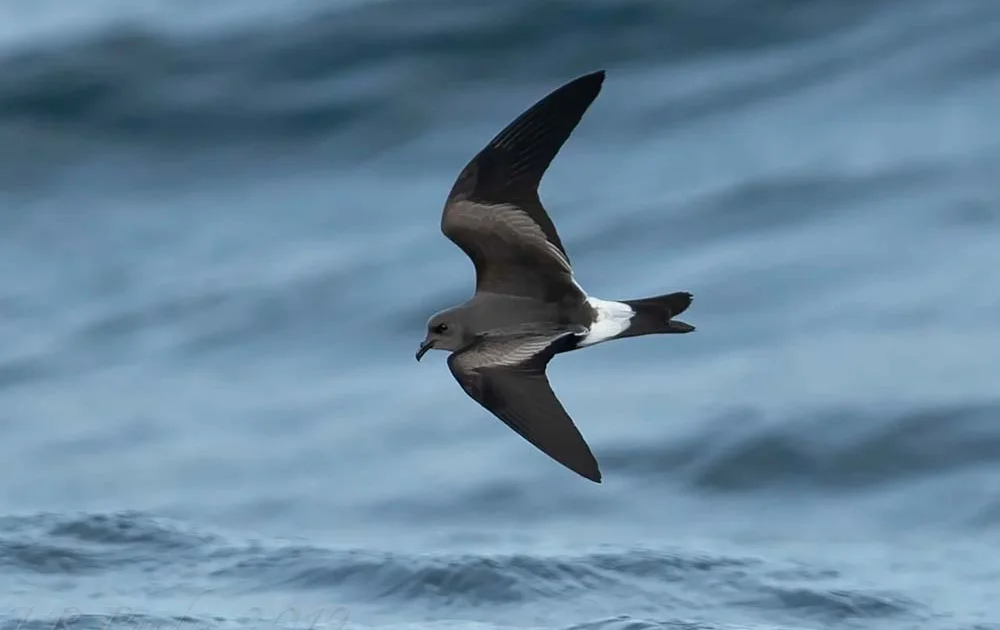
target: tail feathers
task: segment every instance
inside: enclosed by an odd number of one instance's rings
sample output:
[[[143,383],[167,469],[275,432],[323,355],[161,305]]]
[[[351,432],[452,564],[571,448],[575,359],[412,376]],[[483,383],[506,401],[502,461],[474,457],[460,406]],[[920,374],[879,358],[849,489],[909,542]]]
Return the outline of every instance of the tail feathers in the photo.
[[[686,333],[694,331],[695,327],[689,324],[671,319],[687,310],[693,299],[692,294],[687,292],[676,292],[670,294],[640,299],[622,301],[635,311],[627,330],[621,333],[618,337],[628,337],[651,334]]]

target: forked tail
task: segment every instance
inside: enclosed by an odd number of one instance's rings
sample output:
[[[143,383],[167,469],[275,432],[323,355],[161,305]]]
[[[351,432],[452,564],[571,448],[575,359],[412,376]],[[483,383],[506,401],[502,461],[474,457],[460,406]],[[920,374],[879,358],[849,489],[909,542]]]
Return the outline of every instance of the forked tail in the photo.
[[[633,300],[624,300],[623,303],[628,305],[635,313],[632,317],[628,328],[616,337],[621,338],[652,334],[687,333],[694,331],[696,327],[681,321],[671,319],[684,312],[691,304],[693,297],[691,293],[685,292],[676,292],[670,294]]]

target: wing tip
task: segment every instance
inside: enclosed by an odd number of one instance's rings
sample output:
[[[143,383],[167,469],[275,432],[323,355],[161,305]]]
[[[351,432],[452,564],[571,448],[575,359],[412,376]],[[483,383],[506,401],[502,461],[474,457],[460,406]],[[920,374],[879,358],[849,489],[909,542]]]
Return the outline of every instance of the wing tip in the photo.
[[[606,76],[606,72],[603,68],[598,70],[582,75],[569,82],[568,85],[578,85],[576,86],[587,88],[588,92],[594,93],[590,100],[594,99],[600,91]]]
[[[582,81],[587,80],[599,82],[603,81],[606,75],[606,69],[602,68],[598,68],[589,72],[580,75],[573,81]]]
[[[575,466],[570,468],[579,475],[597,484],[602,484],[602,473],[595,458],[592,461],[585,465],[581,466]]]

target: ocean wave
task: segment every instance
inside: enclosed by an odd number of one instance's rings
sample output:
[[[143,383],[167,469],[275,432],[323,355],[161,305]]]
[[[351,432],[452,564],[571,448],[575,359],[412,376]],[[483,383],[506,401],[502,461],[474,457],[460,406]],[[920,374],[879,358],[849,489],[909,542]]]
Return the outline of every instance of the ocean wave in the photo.
[[[150,517],[138,512],[121,512],[108,514],[88,514],[68,520],[56,519],[48,529],[48,534],[54,537],[88,543],[95,543],[109,545],[136,545],[151,549],[173,552],[185,549],[196,549],[218,541],[218,537],[185,530],[175,525]]]
[[[755,565],[756,560],[719,557],[695,557],[645,550],[565,556],[545,556],[525,554],[493,555],[459,554],[413,555],[362,550],[333,551],[307,547],[293,547],[272,550],[247,558],[216,572],[216,576],[255,582],[260,590],[344,588],[379,599],[391,598],[448,604],[463,603],[471,605],[516,603],[528,600],[558,599],[582,594],[594,589],[627,591],[636,588],[636,580],[684,581],[687,576],[706,573],[739,574],[742,567]]]
[[[178,145],[305,139],[357,126],[393,124],[397,131],[421,126],[420,107],[461,83],[516,78],[518,83],[537,81],[547,85],[599,65],[630,62],[674,64],[701,57],[776,46],[842,28],[871,11],[870,3],[850,2],[832,12],[820,2],[706,2],[665,7],[659,2],[636,0],[611,4],[555,2],[541,6],[525,1],[471,11],[445,1],[369,3],[347,10],[336,10],[206,35],[185,35],[117,25],[67,41],[41,41],[0,59],[6,87],[0,98],[0,121],[114,139]]]
[[[177,523],[140,512],[129,512],[64,515],[50,513],[0,518],[0,563],[31,571],[77,573],[153,563],[166,565],[200,560],[216,578],[236,579],[252,590],[352,588],[379,596],[394,596],[404,599],[443,596],[486,601],[514,601],[528,597],[553,597],[601,585],[609,587],[637,578],[683,580],[685,575],[739,571],[759,564],[759,559],[686,554],[640,549],[549,556],[526,554],[414,554],[366,549],[337,549],[256,541],[235,541],[218,534],[200,532]]]
[[[636,476],[678,476],[701,491],[751,492],[771,488],[827,489],[843,492],[868,490],[978,468],[1000,466],[1000,432],[997,428],[1000,403],[986,403],[978,405],[950,405],[893,413],[877,413],[853,411],[813,413],[810,418],[768,419],[751,410],[729,413],[685,439],[662,444],[619,448],[601,455],[607,469]]]
[[[25,542],[0,540],[0,566],[37,573],[72,575],[93,572],[101,566],[100,560],[90,553],[69,547],[42,542]]]
[[[915,606],[899,595],[852,588],[836,570],[787,564],[757,558],[640,547],[587,549],[569,553],[510,553],[406,552],[357,548],[337,549],[272,541],[237,541],[218,534],[208,534],[138,512],[65,516],[53,514],[0,518],[0,564],[24,571],[77,575],[82,571],[132,570],[155,564],[159,575],[174,575],[188,583],[194,579],[214,593],[237,592],[241,594],[316,591],[338,591],[356,601],[466,607],[517,605],[528,601],[565,600],[597,592],[627,600],[650,598],[662,603],[673,597],[680,606],[711,597],[730,605],[777,608],[794,614],[831,619],[911,614]],[[594,621],[595,627],[618,627],[623,618]],[[55,555],[72,562],[54,563]],[[170,570],[173,564],[184,570]],[[171,587],[161,581],[159,588]]]
[[[98,573],[126,566],[142,566],[171,564],[206,552],[219,541],[216,537],[188,531],[176,525],[136,512],[69,516],[47,513],[25,516],[0,518],[0,564],[33,573],[56,574]]]
[[[769,601],[761,601],[757,604],[778,608],[782,610],[793,610],[832,623],[841,622],[853,619],[891,618],[916,614],[919,608],[912,600],[893,593],[883,593],[834,589],[817,589],[793,587],[772,587],[764,589],[770,596]]]

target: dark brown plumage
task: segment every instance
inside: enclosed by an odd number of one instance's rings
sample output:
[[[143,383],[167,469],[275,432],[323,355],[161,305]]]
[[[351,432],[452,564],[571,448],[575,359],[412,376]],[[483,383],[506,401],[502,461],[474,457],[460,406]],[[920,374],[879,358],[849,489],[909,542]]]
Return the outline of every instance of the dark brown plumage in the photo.
[[[554,225],[539,199],[538,188],[544,173],[600,91],[605,74],[601,71],[579,77],[548,94],[504,128],[463,168],[448,197],[441,218],[441,231],[470,257],[476,269],[476,293],[469,301],[434,315],[428,322],[426,337],[415,357],[419,360],[430,348],[453,351],[447,362],[452,374],[468,395],[544,453],[585,478],[600,483],[602,476],[592,451],[550,387],[545,371],[554,355],[620,337],[693,331],[693,326],[671,319],[691,304],[688,292],[622,302],[590,298],[575,280],[569,258]]]

